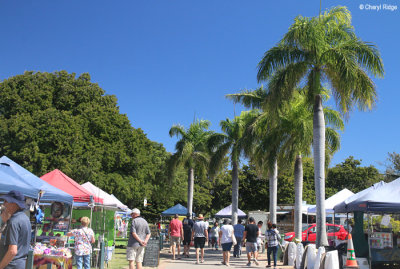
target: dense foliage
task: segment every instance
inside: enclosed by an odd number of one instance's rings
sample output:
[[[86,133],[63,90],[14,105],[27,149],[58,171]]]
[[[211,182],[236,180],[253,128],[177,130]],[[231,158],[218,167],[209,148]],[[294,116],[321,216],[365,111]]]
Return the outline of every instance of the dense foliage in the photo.
[[[388,153],[388,159],[387,159],[389,163],[386,168],[385,175],[385,180],[389,182],[395,179],[400,177],[400,154],[399,154],[395,152],[391,153]]]
[[[0,154],[7,156],[35,174],[40,176],[57,168],[61,170],[79,183],[89,181],[108,192],[113,194],[130,207],[142,206],[145,197],[157,207],[164,208],[174,202],[164,201],[161,193],[166,192],[164,185],[166,184],[165,165],[169,155],[161,144],[149,140],[141,129],[133,128],[126,115],[120,113],[115,96],[106,94],[97,84],[91,82],[89,74],[83,74],[78,77],[65,71],[51,73],[29,72],[5,80],[0,83]],[[174,191],[168,190],[169,195],[174,199]]]

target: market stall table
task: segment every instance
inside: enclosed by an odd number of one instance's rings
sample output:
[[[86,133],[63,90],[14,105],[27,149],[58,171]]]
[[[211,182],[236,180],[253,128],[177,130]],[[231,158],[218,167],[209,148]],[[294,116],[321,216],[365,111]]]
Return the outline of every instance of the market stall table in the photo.
[[[39,269],[39,268],[43,268],[42,266],[47,264],[47,268],[52,268],[52,264],[56,265],[56,269],[72,269],[72,255],[71,257],[61,256],[55,256],[45,255],[35,254],[34,257],[34,268]]]

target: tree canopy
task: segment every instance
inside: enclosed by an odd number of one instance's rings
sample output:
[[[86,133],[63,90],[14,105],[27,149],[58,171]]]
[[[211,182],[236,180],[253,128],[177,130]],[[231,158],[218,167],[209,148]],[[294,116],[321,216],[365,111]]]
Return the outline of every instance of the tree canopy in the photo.
[[[90,82],[90,75],[85,73],[77,77],[76,74],[62,71],[51,73],[29,72],[6,79],[0,83],[0,154],[7,156],[35,174],[40,176],[56,168],[61,170],[79,183],[91,182],[107,192],[114,194],[124,203],[131,207],[140,207],[145,197],[152,197],[153,191],[163,185],[166,178],[163,171],[169,155],[161,144],[149,140],[141,129],[133,128],[127,116],[120,113],[117,103],[117,98],[113,95],[106,95],[104,90],[100,88],[98,84]]]

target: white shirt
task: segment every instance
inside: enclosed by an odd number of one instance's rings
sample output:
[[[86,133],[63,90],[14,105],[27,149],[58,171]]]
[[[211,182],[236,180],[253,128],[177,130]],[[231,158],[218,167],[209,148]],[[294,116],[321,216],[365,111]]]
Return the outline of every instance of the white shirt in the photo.
[[[221,244],[228,243],[232,242],[232,235],[234,234],[234,230],[233,226],[228,224],[229,225],[223,225],[220,229],[220,230],[222,233],[221,240]]]

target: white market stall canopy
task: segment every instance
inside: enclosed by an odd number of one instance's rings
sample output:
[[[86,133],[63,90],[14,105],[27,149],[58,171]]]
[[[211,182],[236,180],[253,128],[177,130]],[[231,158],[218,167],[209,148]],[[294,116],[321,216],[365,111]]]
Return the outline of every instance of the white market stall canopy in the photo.
[[[325,209],[326,213],[334,214],[334,207],[344,201],[351,196],[355,194],[346,188],[344,189],[325,200]],[[316,205],[314,205],[309,207],[308,208],[308,213],[316,213]]]
[[[221,210],[217,213],[216,212],[215,217],[222,218],[230,218],[232,215],[232,204],[228,206]],[[238,217],[241,218],[245,218],[246,216],[246,215],[242,210],[238,209]]]
[[[369,192],[373,192],[375,191],[386,184],[384,181],[380,181],[380,182],[374,184],[368,188],[361,191],[347,198],[347,199],[340,203],[335,206],[334,209],[335,213],[339,213],[352,212],[351,210],[348,210],[348,205],[355,201],[359,198],[369,193]]]
[[[367,189],[370,189],[363,195],[359,196],[354,200],[346,204],[345,210],[340,210],[340,212],[351,212],[355,211],[370,212],[382,212],[395,213],[400,212],[400,178],[397,179],[385,184],[380,183],[380,186],[374,187],[377,184]],[[339,210],[339,208],[335,206],[335,210]]]
[[[116,197],[107,193],[96,186],[89,182],[85,183],[81,185],[83,187],[95,196],[99,197],[99,198],[103,199],[103,205],[106,206],[118,208],[122,210],[128,210],[128,207],[120,202]]]

